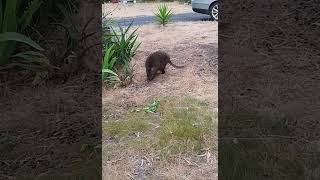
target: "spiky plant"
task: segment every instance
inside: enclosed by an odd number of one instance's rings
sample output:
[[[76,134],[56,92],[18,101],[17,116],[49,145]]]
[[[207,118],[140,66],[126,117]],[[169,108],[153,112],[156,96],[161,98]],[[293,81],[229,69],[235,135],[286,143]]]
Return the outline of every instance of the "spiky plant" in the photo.
[[[155,12],[156,20],[159,24],[164,26],[169,23],[173,15],[172,9],[169,9],[167,5],[165,4],[161,4],[158,8],[158,10],[156,14]]]

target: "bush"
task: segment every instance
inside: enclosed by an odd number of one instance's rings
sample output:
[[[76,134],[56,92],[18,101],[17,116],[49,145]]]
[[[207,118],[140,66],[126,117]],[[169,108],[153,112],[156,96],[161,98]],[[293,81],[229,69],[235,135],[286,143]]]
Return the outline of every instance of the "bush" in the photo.
[[[104,35],[103,40],[104,45],[103,70],[103,81],[106,81],[110,83],[117,83],[122,82],[126,83],[131,81],[133,74],[133,67],[130,63],[137,50],[140,45],[137,41],[138,37],[136,33],[137,29],[131,32],[130,31],[132,26],[132,22],[128,27],[124,29],[119,25],[119,31],[116,30],[111,26],[108,27],[104,26]]]
[[[6,66],[14,61],[13,55],[16,49],[16,43],[21,42],[26,44],[30,46],[34,45],[33,47],[37,46],[39,50],[42,49],[39,45],[34,42],[29,38],[21,34],[31,23],[34,15],[36,11],[41,7],[42,1],[38,0],[34,0],[28,5],[24,5],[23,1],[19,1],[15,0],[7,1],[0,0],[0,37],[1,35],[0,42],[0,65],[3,68],[8,68],[12,66]],[[20,65],[21,62],[16,62],[15,65]],[[29,60],[22,57],[23,60]]]
[[[10,71],[18,72],[22,71],[30,74],[33,79],[34,77],[33,84],[37,81],[41,81],[51,73],[53,74],[57,72],[51,70],[57,70],[58,61],[64,62],[65,59],[71,57],[77,44],[75,37],[77,36],[72,29],[65,24],[72,24],[71,17],[77,10],[77,5],[76,0],[12,0],[8,1],[4,0],[0,0],[0,70],[6,73]],[[51,52],[47,52],[51,49],[55,49],[54,45],[55,42],[48,44],[48,42],[43,43],[39,40],[36,42],[31,39],[46,39],[46,37],[52,35],[57,32],[50,26],[51,31],[48,34],[48,26],[54,24],[57,26],[64,27],[67,41],[62,42],[68,47],[63,49],[64,53],[57,49],[56,56],[51,56]]]
[[[156,21],[160,24],[164,26],[170,21],[173,14],[171,8],[170,10],[166,4],[163,4],[158,7],[158,11],[159,12],[155,13],[156,19]]]

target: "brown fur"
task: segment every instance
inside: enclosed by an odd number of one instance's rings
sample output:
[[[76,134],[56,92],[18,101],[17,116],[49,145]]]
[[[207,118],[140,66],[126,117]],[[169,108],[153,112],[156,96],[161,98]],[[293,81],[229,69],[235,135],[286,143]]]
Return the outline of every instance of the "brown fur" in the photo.
[[[158,71],[159,71],[163,74],[165,74],[165,68],[167,64],[169,64],[176,68],[182,68],[185,66],[178,66],[172,63],[170,59],[170,57],[166,52],[162,51],[157,51],[151,54],[150,54],[146,60],[145,64],[147,76],[148,81],[150,81],[154,79]]]

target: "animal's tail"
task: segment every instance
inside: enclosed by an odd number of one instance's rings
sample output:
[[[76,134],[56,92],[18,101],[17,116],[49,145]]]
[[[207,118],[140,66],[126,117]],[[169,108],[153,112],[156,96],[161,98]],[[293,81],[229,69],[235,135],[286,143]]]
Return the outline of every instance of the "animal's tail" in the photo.
[[[182,68],[186,66],[178,66],[174,64],[170,61],[169,60],[169,64],[176,68]]]

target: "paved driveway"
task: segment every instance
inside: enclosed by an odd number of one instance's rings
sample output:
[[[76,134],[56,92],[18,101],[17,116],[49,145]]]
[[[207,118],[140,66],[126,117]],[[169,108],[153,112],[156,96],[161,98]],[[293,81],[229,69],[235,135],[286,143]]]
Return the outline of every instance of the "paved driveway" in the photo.
[[[179,22],[198,21],[207,21],[211,18],[210,17],[209,15],[201,14],[193,12],[190,12],[186,13],[174,14],[172,18],[172,22]],[[155,22],[155,16],[136,16],[132,17],[125,17],[117,19],[116,19],[119,25],[123,26],[127,26],[128,25],[133,21],[133,25],[141,25],[153,23]]]

